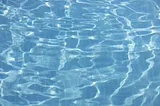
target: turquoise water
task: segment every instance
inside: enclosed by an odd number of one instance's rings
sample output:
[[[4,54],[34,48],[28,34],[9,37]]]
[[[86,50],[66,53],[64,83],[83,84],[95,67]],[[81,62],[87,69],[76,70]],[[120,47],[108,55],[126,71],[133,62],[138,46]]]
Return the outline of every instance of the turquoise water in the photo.
[[[160,106],[160,0],[0,0],[0,106]]]

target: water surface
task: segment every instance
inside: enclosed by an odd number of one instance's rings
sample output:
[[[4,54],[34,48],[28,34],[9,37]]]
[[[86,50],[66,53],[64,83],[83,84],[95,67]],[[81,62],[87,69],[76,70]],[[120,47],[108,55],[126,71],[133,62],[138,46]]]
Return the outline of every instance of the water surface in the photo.
[[[0,0],[0,106],[160,106],[160,34],[160,0]]]

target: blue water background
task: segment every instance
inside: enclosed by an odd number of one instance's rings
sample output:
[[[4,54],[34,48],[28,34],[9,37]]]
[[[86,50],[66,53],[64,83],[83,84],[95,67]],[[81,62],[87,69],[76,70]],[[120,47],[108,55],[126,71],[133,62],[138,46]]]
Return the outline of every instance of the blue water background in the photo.
[[[160,0],[0,0],[0,106],[160,106]]]

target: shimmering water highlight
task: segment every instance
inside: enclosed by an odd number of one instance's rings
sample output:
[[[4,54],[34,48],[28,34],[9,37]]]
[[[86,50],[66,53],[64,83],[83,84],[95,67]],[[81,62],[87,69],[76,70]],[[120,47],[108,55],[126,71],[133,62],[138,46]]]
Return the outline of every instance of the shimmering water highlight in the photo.
[[[160,106],[160,22],[160,0],[0,0],[0,106]]]

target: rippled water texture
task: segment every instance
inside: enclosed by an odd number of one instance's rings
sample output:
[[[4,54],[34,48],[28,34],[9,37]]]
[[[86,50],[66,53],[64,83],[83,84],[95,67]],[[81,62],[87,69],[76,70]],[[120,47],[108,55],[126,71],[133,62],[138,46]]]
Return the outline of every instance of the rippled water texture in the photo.
[[[160,0],[0,0],[0,106],[160,106]]]

